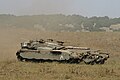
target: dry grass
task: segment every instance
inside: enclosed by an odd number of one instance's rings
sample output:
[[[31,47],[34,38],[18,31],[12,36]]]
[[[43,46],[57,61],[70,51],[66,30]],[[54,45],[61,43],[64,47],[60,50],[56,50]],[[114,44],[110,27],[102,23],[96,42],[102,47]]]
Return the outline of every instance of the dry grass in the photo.
[[[120,70],[120,63],[114,63],[114,65],[111,65],[111,62],[107,61],[109,62],[103,65],[93,65],[77,64],[67,64],[51,63],[38,63],[22,62],[10,61],[12,62],[7,61],[9,62],[1,62],[0,67],[0,79],[3,80],[34,80],[32,79],[37,80],[89,80],[87,79],[92,80],[119,80],[120,78],[120,72],[119,74]]]
[[[13,29],[5,28],[1,28],[0,31],[0,45],[1,43],[0,50],[0,80],[120,80],[120,65],[119,61],[120,57],[120,33],[118,32],[111,33],[99,32],[100,33],[94,32],[89,33],[65,32],[64,33],[58,32],[43,32],[36,30],[28,29],[30,30],[25,29],[21,29],[11,28]],[[20,47],[20,42],[30,39],[39,39],[41,38],[45,39],[49,38],[52,38],[56,40],[62,40],[66,42],[66,45],[85,46],[89,47],[93,49],[100,49],[106,52],[110,52],[110,59],[103,65],[87,65],[80,63],[82,64],[62,64],[54,62],[52,63],[40,63],[22,62],[18,62],[16,59],[15,53]]]

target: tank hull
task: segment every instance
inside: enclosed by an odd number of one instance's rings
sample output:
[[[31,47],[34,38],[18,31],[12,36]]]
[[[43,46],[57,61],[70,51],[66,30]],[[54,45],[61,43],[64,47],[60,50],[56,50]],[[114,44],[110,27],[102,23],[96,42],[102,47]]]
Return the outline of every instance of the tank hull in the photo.
[[[37,61],[42,62],[40,61],[45,62],[46,61],[50,62],[54,61],[61,62],[74,63],[78,63],[79,58],[78,60],[78,58],[75,58],[69,54],[72,54],[68,51],[64,50],[39,50],[41,51],[37,50],[20,50],[18,51],[17,51],[16,55],[18,60],[21,61],[28,61],[39,62]]]

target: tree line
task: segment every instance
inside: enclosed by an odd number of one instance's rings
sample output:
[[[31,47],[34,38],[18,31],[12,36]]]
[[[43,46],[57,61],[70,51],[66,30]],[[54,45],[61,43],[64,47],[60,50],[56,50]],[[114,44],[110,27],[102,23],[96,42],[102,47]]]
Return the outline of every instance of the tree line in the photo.
[[[109,18],[108,16],[100,17],[92,16],[94,17],[86,17],[79,15],[74,14],[72,15],[55,14],[51,15],[30,15],[18,16],[7,14],[0,14],[0,27],[14,27],[31,28],[35,28],[44,30],[55,31],[83,31],[81,30],[88,31],[104,31],[106,30],[102,29],[103,27],[111,29],[110,28],[111,25],[115,25],[120,24],[120,18]],[[120,31],[119,27],[117,30],[112,29],[114,30],[112,31]]]

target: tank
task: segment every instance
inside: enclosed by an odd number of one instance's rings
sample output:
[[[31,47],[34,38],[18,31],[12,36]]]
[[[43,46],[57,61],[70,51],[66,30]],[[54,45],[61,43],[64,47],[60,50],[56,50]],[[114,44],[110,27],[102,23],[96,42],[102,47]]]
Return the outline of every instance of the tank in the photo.
[[[55,61],[59,62],[74,63],[79,63],[84,62],[84,63],[93,65],[94,64],[104,64],[105,61],[109,58],[109,54],[107,53],[103,53],[99,51],[101,50],[90,50],[90,48],[86,47],[79,47],[69,46],[65,46],[63,41],[55,41],[52,39],[47,39],[46,41],[42,39],[38,40],[32,40],[25,42],[21,43],[21,49],[17,51],[16,55],[18,60],[21,61],[26,61],[43,62],[51,62]]]

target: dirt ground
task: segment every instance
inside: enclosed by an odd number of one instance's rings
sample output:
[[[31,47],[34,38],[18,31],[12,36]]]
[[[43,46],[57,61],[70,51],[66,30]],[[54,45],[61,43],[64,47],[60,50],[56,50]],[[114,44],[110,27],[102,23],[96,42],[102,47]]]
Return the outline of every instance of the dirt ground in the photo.
[[[38,30],[33,29],[13,28],[0,28],[0,80],[34,80],[32,79],[39,80],[83,80],[107,80],[120,80],[120,62],[120,33],[118,32],[46,32]],[[65,42],[65,45],[81,46],[85,47],[89,47],[94,50],[95,49],[99,49],[105,52],[109,52],[110,54],[110,59],[103,65],[92,65],[94,66],[81,64],[80,65],[76,64],[69,64],[49,63],[37,63],[39,64],[34,63],[24,62],[26,63],[18,62],[15,55],[16,51],[20,49],[20,43],[24,41],[35,39],[42,39],[40,38],[46,39],[51,38],[55,40],[61,40]]]

